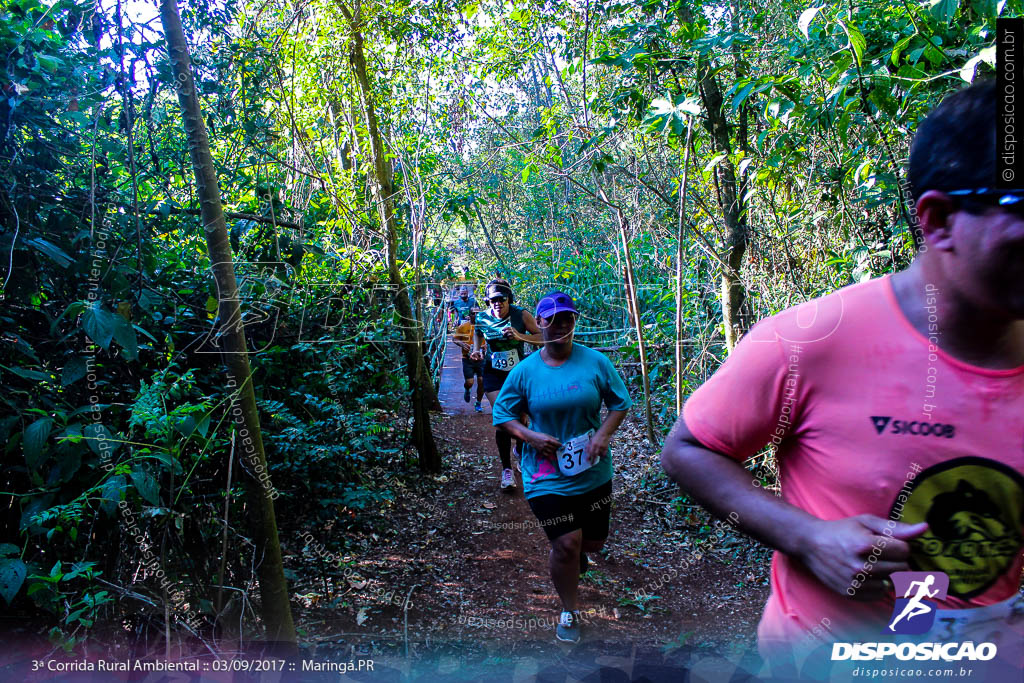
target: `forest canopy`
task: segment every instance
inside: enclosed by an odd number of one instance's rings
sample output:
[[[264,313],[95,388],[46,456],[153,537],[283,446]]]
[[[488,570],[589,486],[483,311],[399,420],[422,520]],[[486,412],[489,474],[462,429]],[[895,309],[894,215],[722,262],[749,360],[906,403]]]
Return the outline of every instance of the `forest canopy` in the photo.
[[[946,94],[994,73],[996,19],[1020,15],[1020,0],[877,0],[820,4],[613,0],[301,0],[244,0],[146,3],[117,0],[1,0],[0,5],[0,250],[2,266],[0,436],[3,452],[0,599],[67,647],[130,620],[202,634],[232,615],[235,630],[295,642],[287,582],[297,569],[282,559],[279,538],[322,526],[377,532],[375,515],[397,495],[387,478],[395,471],[443,472],[449,455],[435,440],[438,380],[447,332],[443,309],[454,283],[507,278],[528,307],[553,288],[572,293],[582,309],[578,332],[613,355],[626,376],[650,447],[657,448],[689,393],[710,376],[754,322],[794,304],[905,267],[915,254],[905,168],[912,132]],[[751,466],[771,485],[772,459],[767,452]],[[259,586],[258,610],[238,598]],[[169,28],[180,15],[180,41]]]

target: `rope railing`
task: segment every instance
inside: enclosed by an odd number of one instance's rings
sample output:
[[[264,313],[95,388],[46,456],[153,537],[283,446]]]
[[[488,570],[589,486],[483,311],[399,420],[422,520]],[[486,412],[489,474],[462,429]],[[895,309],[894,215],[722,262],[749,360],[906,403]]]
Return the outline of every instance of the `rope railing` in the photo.
[[[435,390],[439,389],[441,370],[443,366],[447,339],[447,321],[450,302],[445,301],[441,305],[433,307],[432,311],[428,314],[428,324],[425,337],[427,360]]]
[[[616,345],[625,338],[629,338],[634,332],[632,328],[622,328],[618,329],[608,329],[575,331],[574,338],[584,345],[596,348],[605,348]]]

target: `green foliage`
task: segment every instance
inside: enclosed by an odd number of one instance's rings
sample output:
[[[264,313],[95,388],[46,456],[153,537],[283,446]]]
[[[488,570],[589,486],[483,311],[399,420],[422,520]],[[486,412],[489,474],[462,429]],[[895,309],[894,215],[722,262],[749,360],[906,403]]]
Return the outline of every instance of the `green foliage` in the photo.
[[[945,1],[872,5],[771,3],[738,7],[675,1],[361,3],[361,26],[388,160],[394,175],[398,244],[383,240],[371,184],[366,126],[349,59],[352,30],[335,2],[268,3],[181,3],[238,272],[242,313],[270,470],[288,529],[341,516],[342,526],[366,524],[392,493],[375,473],[408,466],[408,390],[384,256],[393,248],[406,282],[505,275],[527,307],[556,286],[581,297],[581,331],[613,330],[602,339],[624,364],[640,360],[623,287],[622,226],[632,252],[656,414],[665,425],[674,419],[675,277],[681,277],[684,389],[697,387],[723,359],[720,262],[729,249],[719,197],[728,172],[736,178],[749,237],[741,268],[746,323],[845,284],[894,271],[912,258],[901,194],[902,166],[914,126],[949,90],[993,71],[995,18],[1019,14],[1019,3]],[[48,607],[60,640],[125,612],[93,584],[96,577],[154,596],[137,547],[125,534],[129,512],[145,538],[165,540],[164,571],[187,586],[193,604],[210,606],[219,563],[207,552],[225,533],[223,502],[227,498],[231,550],[224,581],[239,587],[251,582],[251,565],[242,557],[244,468],[226,482],[235,426],[214,333],[219,307],[163,37],[113,4],[68,0],[10,0],[0,7],[0,52],[6,60],[0,111],[0,251],[3,255],[0,439],[9,512],[0,545],[0,595],[13,611]],[[678,191],[685,171],[688,184],[681,227]],[[769,461],[755,467],[765,484],[774,476]],[[721,113],[725,131],[709,129],[710,115]],[[722,101],[707,99],[712,80]]]

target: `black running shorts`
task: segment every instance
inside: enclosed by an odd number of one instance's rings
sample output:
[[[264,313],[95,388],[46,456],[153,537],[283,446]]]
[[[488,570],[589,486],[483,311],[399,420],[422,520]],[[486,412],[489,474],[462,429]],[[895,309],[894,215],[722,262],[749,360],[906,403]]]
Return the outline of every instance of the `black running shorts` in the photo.
[[[532,497],[526,500],[550,541],[577,529],[582,529],[583,540],[601,541],[607,538],[609,531],[610,515],[612,496],[612,485],[610,481],[592,490],[581,494],[568,496],[552,494],[546,494]]]
[[[486,364],[483,369],[483,387],[485,392],[500,391],[506,379],[510,373],[506,371],[501,371],[495,370]]]
[[[468,358],[464,357],[462,359],[462,368],[464,379],[471,379],[475,376],[482,376],[483,370],[483,360],[478,361],[474,361]]]

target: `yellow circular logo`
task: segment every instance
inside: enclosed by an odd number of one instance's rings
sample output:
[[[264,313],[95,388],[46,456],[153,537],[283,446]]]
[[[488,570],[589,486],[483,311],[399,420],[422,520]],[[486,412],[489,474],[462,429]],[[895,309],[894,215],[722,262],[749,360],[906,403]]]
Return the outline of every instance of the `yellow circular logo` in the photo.
[[[949,595],[965,599],[981,594],[1009,569],[1024,546],[1024,475],[1001,463],[982,457],[963,457],[938,464],[922,471],[913,481],[905,502],[896,499],[890,517],[909,524],[928,522],[929,528],[926,533],[909,541],[911,550],[910,567],[917,571],[942,571],[949,576]]]

